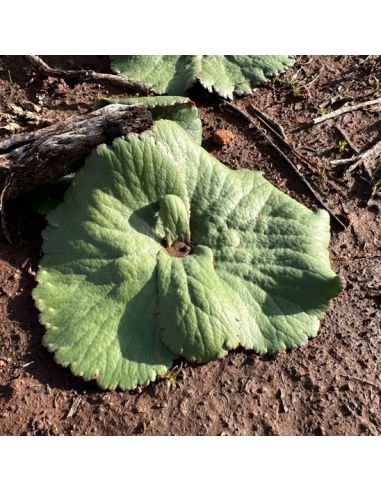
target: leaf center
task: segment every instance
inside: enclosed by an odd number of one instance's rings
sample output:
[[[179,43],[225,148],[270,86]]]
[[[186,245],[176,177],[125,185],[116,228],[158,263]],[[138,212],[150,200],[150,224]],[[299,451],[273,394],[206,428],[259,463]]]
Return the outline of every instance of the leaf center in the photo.
[[[179,258],[184,257],[191,253],[192,249],[190,245],[184,242],[180,241],[176,241],[169,245],[165,248],[167,252],[170,256],[178,257]]]

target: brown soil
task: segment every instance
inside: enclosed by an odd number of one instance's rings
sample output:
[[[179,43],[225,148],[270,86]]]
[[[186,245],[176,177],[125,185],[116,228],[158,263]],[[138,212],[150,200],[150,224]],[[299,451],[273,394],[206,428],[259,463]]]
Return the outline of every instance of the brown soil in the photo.
[[[271,356],[259,356],[251,352],[235,350],[224,359],[201,365],[184,363],[163,378],[139,391],[102,391],[93,383],[86,383],[55,363],[52,356],[40,345],[43,332],[31,295],[40,254],[41,237],[44,221],[17,202],[7,205],[7,218],[13,242],[0,241],[0,435],[79,435],[83,434],[134,435],[379,435],[381,431],[380,406],[380,362],[381,240],[379,194],[373,193],[366,172],[359,167],[348,175],[343,168],[335,170],[328,165],[330,160],[352,155],[349,149],[340,152],[338,142],[344,139],[335,127],[339,123],[361,151],[381,138],[380,107],[373,106],[315,126],[307,125],[324,105],[327,113],[342,103],[330,99],[338,96],[359,101],[378,97],[376,80],[381,78],[381,59],[345,56],[335,57],[301,57],[287,75],[298,72],[298,79],[315,76],[323,66],[320,77],[296,96],[288,85],[274,81],[236,102],[243,108],[251,103],[282,124],[289,141],[314,165],[309,168],[299,162],[300,169],[320,192],[326,202],[348,225],[344,231],[332,227],[331,254],[334,269],[345,280],[345,289],[333,302],[317,337],[309,341],[305,347]],[[8,128],[0,128],[0,136],[49,124],[90,109],[95,97],[124,96],[129,94],[116,88],[39,77],[18,57],[0,57],[0,127],[13,124]],[[199,106],[204,130],[204,146],[223,162],[233,168],[247,168],[259,170],[276,186],[313,209],[317,208],[316,202],[285,162],[240,117],[220,108],[214,97],[195,87],[191,95]],[[108,71],[107,57],[45,57],[50,64],[67,68],[85,67]],[[223,147],[213,142],[213,133],[220,128],[232,131],[235,137]]]

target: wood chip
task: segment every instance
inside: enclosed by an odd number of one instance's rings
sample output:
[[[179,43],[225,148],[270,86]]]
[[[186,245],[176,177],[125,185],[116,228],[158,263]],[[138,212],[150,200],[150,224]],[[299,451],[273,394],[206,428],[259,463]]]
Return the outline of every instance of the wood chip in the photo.
[[[74,401],[68,413],[66,418],[71,418],[76,412],[78,408],[82,398],[80,397],[82,396],[78,396]]]

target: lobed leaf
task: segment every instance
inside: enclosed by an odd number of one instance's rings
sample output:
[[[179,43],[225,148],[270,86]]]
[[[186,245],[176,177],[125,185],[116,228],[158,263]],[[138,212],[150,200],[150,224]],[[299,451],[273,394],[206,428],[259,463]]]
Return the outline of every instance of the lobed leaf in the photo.
[[[148,132],[114,140],[112,146],[100,145],[77,174],[61,205],[47,216],[49,225],[44,234],[44,253],[33,296],[41,312],[41,321],[47,328],[43,342],[55,355],[58,362],[71,367],[73,373],[88,379],[95,378],[102,387],[134,388],[137,384],[145,384],[166,371],[178,355],[200,363],[226,355],[228,350],[239,345],[263,354],[303,345],[309,336],[315,336],[331,299],[341,290],[340,278],[331,270],[328,251],[329,233],[329,216],[325,211],[313,212],[275,188],[258,172],[230,170],[206,152],[175,122],[160,119]]]
[[[227,98],[233,98],[233,93],[240,95],[250,94],[252,88],[264,83],[267,79],[284,71],[293,61],[291,57],[280,55],[170,55],[157,56],[147,55],[116,55],[111,57],[111,66],[114,71],[129,78],[145,82],[150,85],[160,94],[165,93],[175,95],[184,95],[197,80],[210,92],[214,90],[221,96]]]

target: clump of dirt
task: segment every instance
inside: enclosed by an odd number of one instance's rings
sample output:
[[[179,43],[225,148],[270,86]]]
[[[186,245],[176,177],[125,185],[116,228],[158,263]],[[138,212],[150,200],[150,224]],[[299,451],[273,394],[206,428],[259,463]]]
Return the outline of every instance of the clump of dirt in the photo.
[[[222,129],[217,129],[217,130],[213,132],[212,137],[213,142],[219,145],[228,145],[234,137],[234,133],[230,130]]]
[[[19,202],[7,203],[6,212],[12,244],[0,239],[0,433],[4,435],[358,435],[379,435],[381,430],[380,403],[381,247],[380,196],[361,166],[348,173],[346,167],[331,167],[330,160],[351,156],[350,148],[340,152],[339,143],[343,138],[336,126],[345,130],[360,152],[381,139],[380,107],[373,106],[318,125],[311,125],[312,118],[335,109],[347,101],[357,102],[377,97],[376,80],[381,78],[381,61],[372,57],[319,57],[297,57],[295,65],[282,76],[283,82],[273,81],[255,90],[252,95],[237,99],[238,106],[249,110],[251,103],[281,125],[289,142],[309,161],[309,165],[294,159],[300,169],[330,207],[347,225],[345,231],[332,226],[331,257],[335,270],[345,282],[345,288],[333,302],[317,337],[299,349],[279,353],[275,356],[261,356],[240,349],[232,352],[225,358],[201,365],[184,362],[148,387],[131,391],[101,391],[93,381],[86,383],[55,363],[53,357],[40,343],[43,332],[31,294],[41,253],[41,234],[46,222]],[[13,124],[0,130],[0,137],[60,121],[78,113],[89,111],[97,97],[125,97],[135,95],[119,88],[43,77],[17,57],[0,57],[0,127]],[[213,95],[196,88],[190,92],[199,109],[203,124],[203,146],[232,169],[259,169],[272,184],[313,209],[319,206],[294,173],[266,142],[237,115],[220,106]],[[109,70],[107,57],[45,57],[47,63],[64,68],[87,68],[102,72]],[[220,128],[234,132],[234,139],[226,146],[217,145],[211,136]],[[287,80],[297,71],[298,86],[311,82],[301,94]]]

